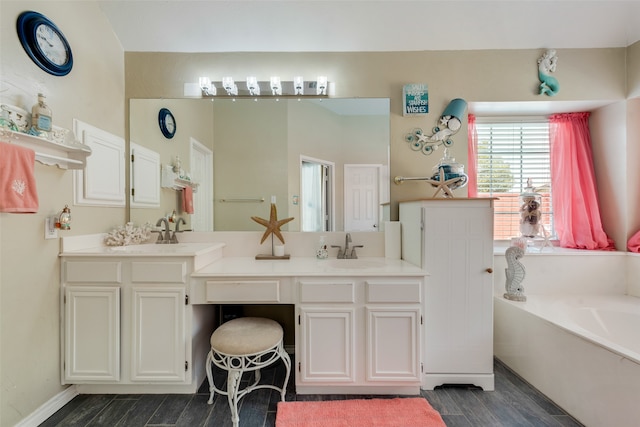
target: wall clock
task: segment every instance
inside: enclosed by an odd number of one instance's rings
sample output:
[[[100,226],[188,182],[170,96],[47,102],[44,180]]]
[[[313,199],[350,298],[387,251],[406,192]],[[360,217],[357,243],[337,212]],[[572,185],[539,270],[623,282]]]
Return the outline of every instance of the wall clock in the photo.
[[[62,76],[66,75],[71,71],[73,64],[73,58],[71,48],[65,37],[55,24],[42,14],[32,11],[25,11],[19,15],[16,24],[19,39],[28,56],[42,69],[48,73],[57,76]]]
[[[159,124],[160,129],[165,138],[169,139],[173,138],[176,132],[176,122],[174,117],[170,110],[166,108],[162,108],[159,112],[158,118]]]

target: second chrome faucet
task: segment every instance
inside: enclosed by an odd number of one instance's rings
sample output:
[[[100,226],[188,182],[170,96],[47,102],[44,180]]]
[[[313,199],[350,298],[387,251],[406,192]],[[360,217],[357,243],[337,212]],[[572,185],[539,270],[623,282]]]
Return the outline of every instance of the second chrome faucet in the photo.
[[[349,248],[349,244],[352,243],[352,239],[350,233],[346,233],[345,239],[345,243],[344,250],[341,246],[335,245],[331,246],[335,248],[339,248],[337,259],[357,259],[356,248],[362,248],[364,245],[355,245]]]
[[[162,217],[157,221],[156,226],[160,227],[164,224],[165,229],[156,230],[154,231],[159,233],[158,239],[156,241],[157,244],[176,244],[180,242],[178,242],[176,233],[183,232],[180,229],[180,223],[186,224],[186,221],[181,217],[176,220],[175,230],[171,233],[169,222],[166,217]]]

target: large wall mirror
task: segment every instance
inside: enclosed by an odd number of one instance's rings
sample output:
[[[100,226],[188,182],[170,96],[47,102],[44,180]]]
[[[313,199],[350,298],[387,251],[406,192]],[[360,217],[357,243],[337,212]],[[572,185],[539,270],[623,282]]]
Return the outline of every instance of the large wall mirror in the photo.
[[[279,219],[290,217],[296,218],[282,228],[287,231],[379,231],[383,221],[388,219],[389,184],[389,100],[365,98],[351,99],[242,99],[130,99],[130,141],[133,153],[139,152],[131,164],[132,187],[137,195],[130,203],[130,220],[137,224],[154,223],[161,217],[174,212],[187,220],[187,228],[196,231],[261,231],[265,228],[251,220],[251,216],[268,218],[271,200],[275,200]],[[163,172],[175,171],[189,182],[198,184],[193,193],[194,214],[186,216],[182,210],[184,194],[181,185],[171,186],[170,173],[153,175],[156,167],[144,167],[147,156],[158,159]],[[158,112],[163,108],[169,109],[176,122],[176,133],[170,140],[164,137],[158,125]],[[144,198],[136,187],[155,189],[159,180],[162,185],[157,197]]]

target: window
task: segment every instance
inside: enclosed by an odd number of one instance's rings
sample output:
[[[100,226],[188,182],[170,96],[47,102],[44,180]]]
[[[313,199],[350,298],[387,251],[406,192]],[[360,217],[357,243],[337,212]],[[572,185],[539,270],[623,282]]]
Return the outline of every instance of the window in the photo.
[[[521,202],[520,194],[524,192],[529,181],[541,198],[541,214],[540,221],[546,234],[554,235],[550,163],[549,128],[548,119],[502,119],[477,117],[476,125],[478,140],[478,155],[477,180],[479,197],[496,197],[494,224],[494,239],[499,240],[520,236]]]

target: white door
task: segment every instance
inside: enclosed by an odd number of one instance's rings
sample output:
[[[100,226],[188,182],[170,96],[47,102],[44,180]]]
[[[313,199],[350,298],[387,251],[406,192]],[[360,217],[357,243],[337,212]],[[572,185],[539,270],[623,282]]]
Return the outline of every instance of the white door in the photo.
[[[416,382],[420,381],[420,350],[419,346],[420,340],[419,334],[420,308],[383,307],[367,308],[367,381],[407,381]]]
[[[159,153],[132,142],[130,150],[130,184],[131,188],[130,203],[131,207],[160,207],[160,176],[161,166]]]
[[[65,313],[65,337],[64,342],[65,348],[64,381],[68,383],[76,383],[88,381],[118,381],[120,376],[120,287],[88,286],[65,286],[64,291]]]
[[[185,287],[134,287],[132,291],[132,317],[133,323],[131,357],[131,381],[173,381],[184,382],[187,377],[185,329]]]
[[[304,308],[300,309],[300,320],[299,331],[301,356],[300,365],[301,374],[298,381],[302,383],[342,383],[355,381],[354,354],[354,309],[318,308]]]
[[[379,181],[381,165],[371,165],[345,164],[344,169],[344,195],[345,231],[378,231],[380,188]]]
[[[198,189],[193,195],[194,199],[194,213],[191,217],[191,226],[194,231],[213,231],[214,218],[213,199],[213,152],[208,148],[196,140],[191,138],[191,143],[190,158],[192,180],[199,184]]]

